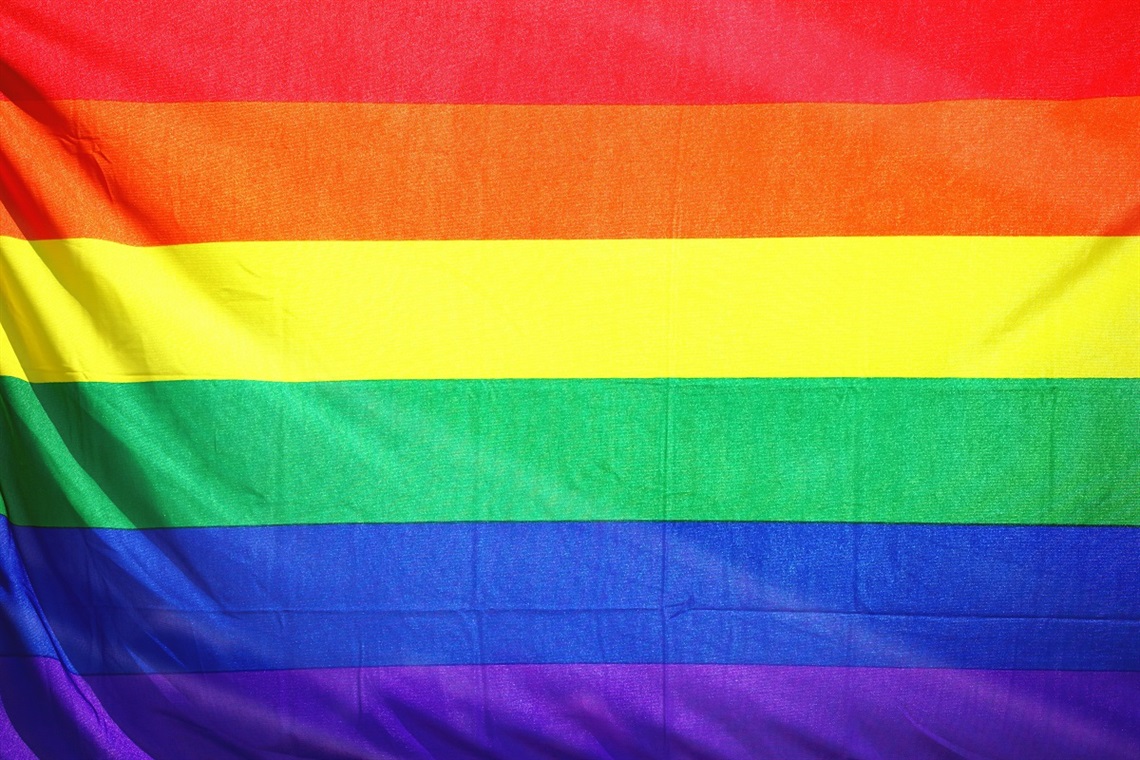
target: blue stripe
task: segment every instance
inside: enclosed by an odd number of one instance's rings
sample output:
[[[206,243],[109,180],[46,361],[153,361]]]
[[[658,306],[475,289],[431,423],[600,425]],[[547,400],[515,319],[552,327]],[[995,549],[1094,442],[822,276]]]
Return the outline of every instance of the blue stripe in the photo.
[[[54,646],[36,602],[36,598],[22,563],[6,518],[0,516],[0,654],[9,654],[54,657],[58,657],[58,648]]]
[[[764,523],[582,523],[464,523],[109,530],[9,527],[35,595],[74,669],[84,673],[241,670],[417,664],[536,663],[687,663],[1140,670],[1140,528]],[[3,654],[45,654],[8,636]],[[14,620],[28,602],[17,599]]]

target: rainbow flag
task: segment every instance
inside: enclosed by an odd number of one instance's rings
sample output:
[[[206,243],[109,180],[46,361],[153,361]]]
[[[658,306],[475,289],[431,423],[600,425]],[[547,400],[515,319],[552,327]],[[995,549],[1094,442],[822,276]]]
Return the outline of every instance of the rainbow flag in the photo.
[[[2,758],[1136,758],[1140,752],[1140,4],[1118,0],[589,0],[105,0],[97,4],[7,0],[0,10],[0,742]]]

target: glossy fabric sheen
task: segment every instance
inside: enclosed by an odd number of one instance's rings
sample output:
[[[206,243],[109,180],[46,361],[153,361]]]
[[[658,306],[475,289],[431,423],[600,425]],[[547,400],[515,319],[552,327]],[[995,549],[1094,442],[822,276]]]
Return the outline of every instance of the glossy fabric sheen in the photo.
[[[671,2],[616,0],[531,2],[527,0],[397,0],[377,5],[334,0],[316,6],[306,0],[286,0],[268,6],[236,0],[166,0],[159,6],[143,0],[114,0],[93,8],[21,0],[7,4],[0,45],[6,51],[0,89],[11,97],[146,101],[336,101],[482,103],[577,103],[904,102],[982,98],[1063,99],[1140,94],[1136,53],[1140,40],[1140,8],[1118,0],[992,0],[980,8],[952,0],[829,0],[807,4],[738,0]]]
[[[872,525],[780,523],[461,523],[137,530],[11,528],[15,547],[46,622],[72,669],[79,673],[237,671],[287,668],[480,663],[709,663],[1042,669],[1139,670],[1140,585],[1140,528]],[[34,630],[5,643],[3,654],[52,655],[27,644]]]
[[[375,522],[380,523],[485,520],[772,520],[941,523],[1140,524],[1140,380],[1016,380],[890,379],[370,381],[319,383],[220,381],[31,384],[0,377],[0,398],[8,412],[0,428],[0,467],[6,512],[16,523],[45,526],[140,527]]]
[[[0,320],[8,341],[0,340],[0,374],[38,381],[138,381],[188,379],[334,380],[365,379],[746,377],[1140,377],[1140,237],[836,237],[682,240],[253,242],[141,248],[88,239],[34,242],[0,237]]]
[[[254,240],[729,238],[862,235],[1135,235],[1140,179],[1140,97],[1067,101],[955,101],[888,106],[802,103],[717,106],[538,106],[318,103],[127,103],[102,101],[0,102],[0,147],[10,165],[0,213],[0,235],[38,239],[90,237],[137,245]]]
[[[818,0],[273,0],[106,0],[88,5],[12,0],[0,4],[0,759],[419,758],[1133,759],[1140,740],[1140,4],[1110,0]]]
[[[0,660],[0,692],[21,695],[3,704],[20,741],[9,757],[84,757],[101,748],[113,749],[115,758],[158,756],[171,759],[316,757],[489,758],[609,757],[739,758],[898,757],[939,760],[952,748],[959,756],[1004,760],[1092,755],[1107,760],[1132,759],[1140,731],[1128,706],[1140,701],[1140,673],[836,668],[693,665],[542,665],[419,667],[76,677],[51,660]],[[47,723],[44,714],[59,716],[59,722]]]

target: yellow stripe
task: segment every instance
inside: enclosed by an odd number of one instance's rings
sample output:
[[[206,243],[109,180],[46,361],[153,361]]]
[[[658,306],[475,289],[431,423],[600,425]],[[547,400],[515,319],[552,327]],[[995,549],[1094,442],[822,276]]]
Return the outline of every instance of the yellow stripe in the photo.
[[[958,377],[1140,377],[1140,237],[874,237],[684,240],[289,242],[223,243],[144,248],[86,239],[34,242],[1,237],[3,305],[0,318],[7,341],[0,343],[0,373],[38,381],[136,381],[188,378],[297,381],[376,378],[776,377],[853,376]]]

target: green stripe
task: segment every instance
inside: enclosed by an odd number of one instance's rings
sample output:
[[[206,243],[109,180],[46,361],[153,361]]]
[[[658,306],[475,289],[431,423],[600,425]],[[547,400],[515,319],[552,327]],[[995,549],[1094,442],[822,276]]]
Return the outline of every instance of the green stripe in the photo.
[[[1140,380],[968,380],[879,379],[378,381],[287,384],[245,381],[191,381],[112,384],[39,384],[6,377],[0,383],[4,409],[0,485],[9,516],[16,523],[45,526],[127,527],[493,520],[728,520],[1140,525]]]

